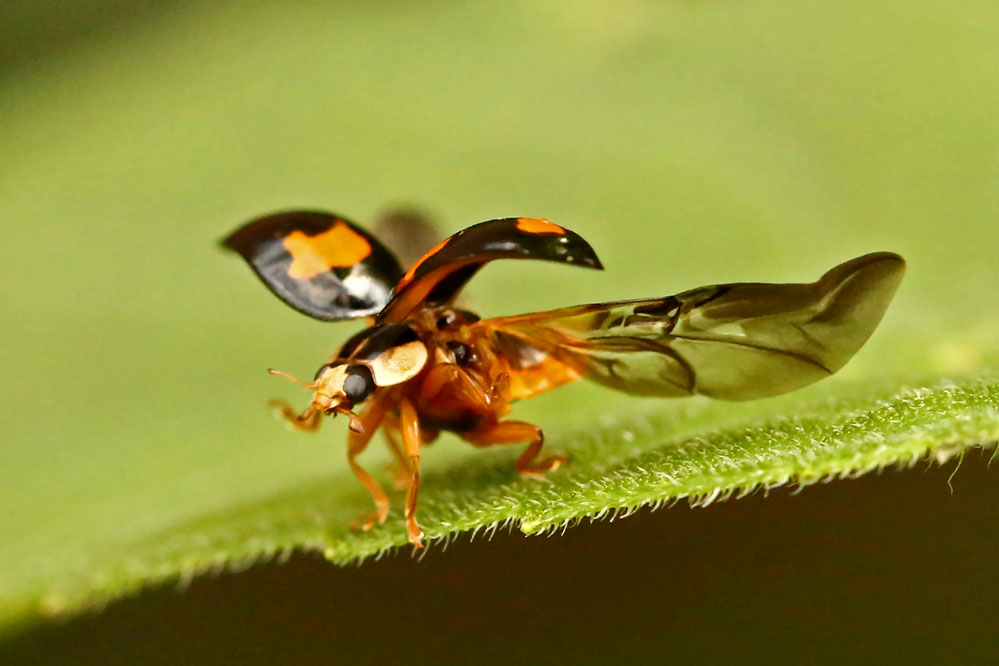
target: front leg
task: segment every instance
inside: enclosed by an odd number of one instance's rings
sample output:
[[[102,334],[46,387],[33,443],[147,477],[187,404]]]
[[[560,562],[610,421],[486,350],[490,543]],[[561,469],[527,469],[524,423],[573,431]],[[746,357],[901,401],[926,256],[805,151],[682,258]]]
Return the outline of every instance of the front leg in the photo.
[[[299,414],[284,400],[275,399],[268,402],[268,406],[276,410],[279,417],[288,422],[290,428],[294,430],[305,431],[314,431],[318,429],[323,415],[322,412],[316,409],[311,405]]]
[[[370,493],[376,506],[376,513],[372,516],[360,519],[356,525],[365,530],[369,529],[376,523],[384,523],[389,510],[389,499],[376,480],[356,462],[356,458],[367,446],[371,438],[380,425],[385,416],[387,408],[387,401],[384,397],[378,396],[370,403],[358,417],[364,431],[351,430],[348,437],[347,455],[348,463],[355,476]]]
[[[411,474],[406,499],[404,513],[406,518],[409,541],[418,549],[422,548],[422,531],[416,521],[416,513],[420,479],[421,436],[418,416],[415,407],[407,398],[402,398],[400,402],[400,427],[409,469]]]
[[[408,459],[403,451],[399,426],[399,419],[392,414],[388,412],[382,426],[382,433],[386,443],[395,460],[395,464],[389,463],[387,467],[393,477],[393,487],[397,490],[404,490],[408,488],[411,476],[411,472]]]

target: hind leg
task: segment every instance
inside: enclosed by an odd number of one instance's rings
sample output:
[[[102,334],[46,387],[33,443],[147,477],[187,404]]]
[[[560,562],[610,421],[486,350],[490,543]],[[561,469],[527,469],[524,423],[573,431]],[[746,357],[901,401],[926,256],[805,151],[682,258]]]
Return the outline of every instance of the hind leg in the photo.
[[[517,421],[507,421],[487,424],[462,435],[467,441],[478,447],[486,447],[501,444],[527,442],[528,446],[515,463],[515,468],[521,475],[534,478],[542,478],[544,474],[551,471],[568,462],[568,457],[563,455],[553,455],[538,459],[544,440],[543,432],[536,425]]]

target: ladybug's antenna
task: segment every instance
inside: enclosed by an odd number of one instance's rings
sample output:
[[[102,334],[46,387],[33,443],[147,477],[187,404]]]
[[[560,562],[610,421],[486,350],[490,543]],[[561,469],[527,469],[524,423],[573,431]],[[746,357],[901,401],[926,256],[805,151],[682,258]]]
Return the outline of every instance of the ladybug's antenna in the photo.
[[[307,388],[314,390],[317,388],[317,382],[306,383],[284,372],[273,369],[268,369],[269,374],[281,377]]]

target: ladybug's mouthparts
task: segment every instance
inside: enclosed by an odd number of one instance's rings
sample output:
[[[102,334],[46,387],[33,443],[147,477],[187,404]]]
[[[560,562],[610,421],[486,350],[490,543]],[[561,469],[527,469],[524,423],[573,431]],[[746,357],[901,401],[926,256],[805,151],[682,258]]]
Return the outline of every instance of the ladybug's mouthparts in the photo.
[[[357,415],[349,409],[340,405],[329,407],[329,413],[344,415],[350,419],[349,428],[352,432],[359,434],[363,434],[365,430],[362,423]]]

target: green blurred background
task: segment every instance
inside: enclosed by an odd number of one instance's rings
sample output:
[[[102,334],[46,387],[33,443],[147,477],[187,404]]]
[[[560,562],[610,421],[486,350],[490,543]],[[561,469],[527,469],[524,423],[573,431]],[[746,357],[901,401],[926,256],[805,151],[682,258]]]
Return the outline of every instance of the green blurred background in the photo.
[[[599,250],[605,274],[548,266],[496,265],[476,279],[469,301],[488,315],[584,302],[666,294],[702,284],[738,280],[811,280],[837,262],[873,250],[894,250],[909,259],[910,273],[880,332],[843,374],[890,385],[999,368],[996,251],[999,247],[999,9],[992,1],[683,2],[180,3],[70,2],[4,3],[0,40],[0,300],[3,304],[0,475],[0,607],[14,608],[61,570],[86,567],[115,548],[178,522],[328,476],[342,456],[329,442],[293,445],[261,405],[270,396],[305,397],[262,373],[268,365],[306,376],[356,327],[312,322],[277,302],[237,261],[218,252],[215,239],[252,216],[291,205],[328,208],[366,223],[395,203],[422,206],[437,215],[446,233],[480,220],[513,215],[546,217],[581,233]],[[791,654],[809,645],[833,661],[845,641],[835,623],[879,629],[870,649],[919,657],[913,638],[927,635],[934,622],[901,630],[889,618],[921,602],[855,583],[879,555],[881,532],[868,530],[855,541],[836,535],[796,554],[798,564],[830,549],[845,561],[840,571],[795,569],[795,586],[843,590],[835,599],[815,599],[816,621],[787,623],[795,608],[767,605],[766,561],[701,603],[723,615],[753,599],[741,622],[712,623],[710,611],[682,624],[667,585],[647,587],[641,581],[665,575],[645,556],[612,604],[591,600],[605,622],[572,622],[575,596],[543,606],[561,643],[615,645],[620,636],[598,627],[635,626],[670,607],[661,625],[620,647],[631,656],[697,653],[696,645],[728,646],[725,656]],[[455,627],[407,615],[408,653],[436,631],[461,632],[471,646],[503,645],[505,586],[477,595],[474,580],[463,579],[469,593],[435,598],[434,578],[411,566],[401,580],[360,570],[337,571],[298,560],[289,567],[243,574],[238,585],[260,585],[258,620],[277,636],[304,622],[306,607],[270,616],[267,601],[295,587],[295,575],[347,585],[346,576],[363,576],[370,584],[361,591],[392,605],[411,599],[461,616],[465,604],[496,609],[497,618]],[[912,576],[896,582],[996,596],[994,574],[964,566],[970,555],[998,545],[978,511],[998,499],[987,474],[981,474],[975,503],[946,495],[945,476],[893,486],[864,481],[838,497],[899,491],[882,512],[886,524],[930,489],[941,503],[966,501],[934,532],[912,524]],[[125,654],[143,644],[134,627],[158,623],[175,606],[189,614],[177,626],[193,656],[216,661],[197,593],[178,599],[145,595],[112,611],[134,624],[106,625],[101,645]],[[571,570],[590,578],[628,567],[630,553],[677,528],[662,513],[637,522],[635,541],[615,540],[613,526],[579,527]],[[520,410],[556,431],[633,403],[596,389],[571,386]],[[731,545],[697,561],[701,577],[726,564],[762,526],[727,506],[712,520]],[[294,635],[296,658],[376,654],[318,622],[316,631]],[[974,632],[984,605],[956,606],[946,645],[957,655],[978,656]],[[438,562],[518,580],[479,544]],[[496,552],[514,552],[525,567],[570,567],[536,544],[505,537]],[[92,619],[18,644],[40,654],[95,630]],[[657,545],[663,569],[702,552],[670,539]],[[848,507],[812,500],[827,524],[866,520]],[[247,599],[245,589],[203,606],[221,618]],[[929,544],[952,538],[950,559],[929,558]],[[394,632],[373,613],[363,635]],[[558,643],[539,639],[536,655],[558,655]],[[157,654],[170,655],[170,638],[149,638]],[[211,634],[239,636],[242,625],[232,624]],[[784,494],[755,511],[793,501]],[[468,453],[454,446],[437,461]],[[407,598],[408,581],[425,593]]]

